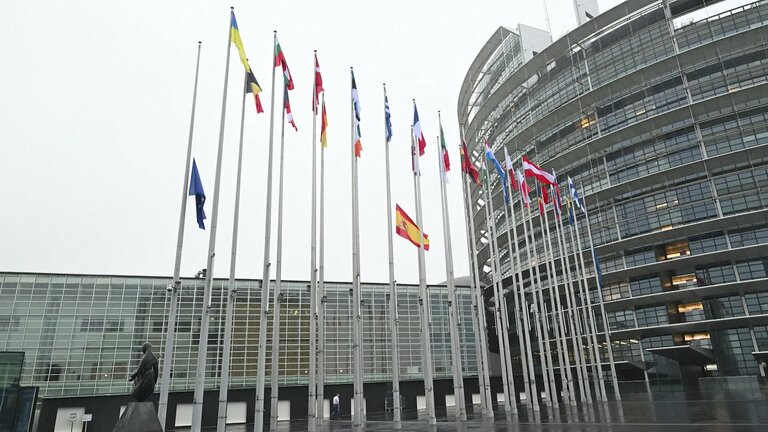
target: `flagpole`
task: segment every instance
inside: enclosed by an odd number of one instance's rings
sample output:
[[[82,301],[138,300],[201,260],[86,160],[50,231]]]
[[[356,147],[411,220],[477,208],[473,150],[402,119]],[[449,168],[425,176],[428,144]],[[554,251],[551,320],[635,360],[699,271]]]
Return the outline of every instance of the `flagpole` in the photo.
[[[431,321],[429,311],[429,297],[426,285],[426,275],[424,249],[424,228],[422,218],[420,172],[418,165],[420,156],[414,139],[412,126],[411,135],[411,147],[414,170],[414,186],[417,224],[420,231],[420,236],[418,254],[419,280],[419,309],[422,351],[422,365],[424,369],[425,393],[426,408],[429,425],[436,425],[434,393],[432,352],[431,343]],[[413,100],[414,112],[416,109],[415,100]]]
[[[491,261],[492,281],[494,292],[494,307],[493,305],[500,360],[500,364],[502,372],[502,384],[505,399],[504,404],[505,411],[511,411],[510,400],[513,399],[513,389],[510,390],[507,364],[509,356],[508,345],[508,338],[503,325],[501,304],[506,301],[503,295],[503,289],[501,286],[501,271],[498,257],[499,253],[498,247],[496,241],[497,234],[493,220],[494,210],[492,203],[492,198],[490,190],[489,171],[487,168],[488,157],[486,156],[484,187],[486,205],[484,205],[486,218],[487,232],[489,239],[488,245],[490,250],[489,259]]]
[[[535,263],[531,251],[531,246],[533,246],[535,254],[535,237],[533,233],[532,218],[530,208],[530,204],[526,208],[527,218],[523,215],[526,254],[529,265],[529,275],[531,282],[532,305],[535,311],[534,324],[534,328],[538,341],[540,365],[542,373],[542,380],[545,394],[547,395],[547,403],[551,404],[550,390],[547,375],[547,364],[545,358],[545,352],[543,344],[543,323],[541,318],[542,314],[541,308],[538,306],[539,302],[537,292],[536,285],[541,286],[541,283],[538,272],[538,259]],[[531,239],[529,242],[529,224],[530,222]],[[538,399],[538,394],[534,396]],[[530,311],[525,312],[530,314]]]
[[[318,334],[317,365],[318,374],[317,377],[317,404],[316,413],[322,423],[325,419],[324,396],[325,370],[324,354],[325,346],[325,308],[326,304],[325,289],[324,266],[324,201],[325,169],[324,158],[325,148],[321,145],[320,154],[320,193],[319,216],[319,240],[318,263],[318,295],[320,302],[318,305],[318,325],[317,330]],[[325,93],[323,91],[322,100],[322,106],[324,106],[324,97]],[[321,117],[321,122],[325,121]]]
[[[524,350],[525,345],[522,327],[520,321],[520,310],[517,293],[515,276],[517,272],[513,271],[511,276],[512,280],[512,284],[510,289],[512,294],[515,317],[515,323],[518,335],[518,342],[521,355],[525,355]],[[519,270],[519,264],[513,267],[512,244],[512,240],[510,235],[510,231],[515,229],[516,225],[510,223],[509,215],[510,211],[505,203],[504,212],[505,222],[507,226],[506,235],[507,239],[509,263],[511,268],[516,268]],[[525,362],[521,361],[523,372],[523,386],[526,393],[529,394],[529,380],[528,371]],[[509,206],[512,212],[514,211],[512,205],[514,201],[512,200],[510,183],[509,181],[506,188],[509,199]],[[509,363],[510,369],[510,373],[514,373],[511,363],[511,358]],[[513,411],[517,411],[515,404]],[[517,247],[516,240],[514,247]],[[508,323],[506,328],[509,328]],[[502,181],[502,188],[504,186]]]
[[[390,332],[392,344],[392,378],[393,412],[394,429],[398,430],[402,429],[401,407],[399,383],[400,377],[399,345],[398,324],[399,319],[398,312],[397,293],[395,283],[393,244],[393,234],[391,189],[389,136],[387,130],[387,118],[388,102],[386,92],[386,84],[383,84],[383,88],[385,104],[385,129],[384,133],[385,149],[385,169],[387,213],[389,281],[390,281],[389,300],[390,316],[389,314],[390,328]]]
[[[588,391],[588,386],[584,386],[585,382],[582,373],[582,359],[583,351],[581,347],[581,339],[579,327],[575,325],[574,318],[574,307],[575,301],[571,302],[571,297],[573,293],[573,280],[570,268],[570,261],[568,251],[568,244],[564,235],[564,229],[561,217],[556,220],[556,232],[558,239],[558,245],[560,253],[560,260],[565,280],[566,312],[569,318],[571,341],[573,346],[575,367],[576,371],[576,379],[574,380],[572,371],[569,380],[574,381],[579,388],[579,394],[582,402],[585,402],[585,387]],[[572,396],[571,403],[577,403],[575,386],[571,385]],[[566,348],[566,356],[568,359],[567,344],[568,338],[564,333],[564,344]],[[576,338],[578,335],[578,345]]]
[[[257,383],[255,401],[254,432],[259,432],[263,431],[264,415],[264,391],[265,381],[267,325],[269,310],[269,288],[270,272],[271,220],[272,190],[273,147],[274,115],[275,73],[274,57],[270,59],[273,65],[272,78],[268,159],[266,200],[265,221],[265,231],[262,278],[261,285],[260,314],[259,335],[257,365]],[[273,31],[273,54],[277,42],[276,31]]]
[[[471,295],[473,311],[473,322],[475,334],[478,335],[480,346],[476,351],[476,359],[478,367],[478,377],[482,411],[484,417],[493,417],[493,411],[491,406],[490,383],[487,354],[488,354],[487,332],[485,314],[485,304],[479,280],[479,272],[477,260],[476,240],[474,230],[474,216],[472,210],[471,199],[467,175],[463,174],[462,179],[465,219],[469,258]],[[464,143],[464,129],[463,124],[461,127],[462,143]],[[460,155],[464,152],[464,144],[460,148]],[[464,157],[470,164],[469,154]]]
[[[228,36],[225,71],[217,155],[217,159],[213,201],[206,273],[198,350],[198,355],[195,376],[195,385],[191,426],[191,432],[200,432],[202,425],[202,415],[205,379],[206,375],[207,348],[211,305],[211,295],[214,269],[219,197],[220,187],[225,124],[229,65],[232,27],[233,8],[231,8],[230,17],[228,24]]]
[[[309,367],[308,400],[308,428],[310,432],[315,430],[315,423],[317,416],[317,384],[316,380],[317,362],[317,262],[317,187],[316,183],[317,175],[316,123],[317,111],[317,103],[315,90],[317,83],[317,75],[316,70],[313,76],[312,96],[313,104],[312,127],[312,166],[311,173],[312,177],[311,196],[311,228],[310,265],[310,326]],[[313,60],[315,60],[317,51],[313,50]],[[313,70],[315,65],[313,61]]]
[[[587,280],[587,269],[582,258],[581,263],[581,270],[582,280],[579,286],[579,296],[581,299],[581,305],[579,308],[581,311],[581,319],[584,323],[584,334],[587,345],[587,352],[588,356],[584,356],[584,379],[589,389],[589,375],[586,371],[588,367],[592,367],[592,380],[594,383],[596,400],[607,400],[605,393],[605,379],[602,372],[603,370],[600,360],[600,354],[597,350],[597,331],[592,314],[589,292],[589,286]],[[577,245],[581,244],[580,235],[577,228],[575,241]],[[592,357],[591,366],[588,366],[588,357]],[[592,396],[591,391],[588,397],[591,402]],[[573,242],[573,233],[570,234]]]
[[[548,253],[548,268],[551,268],[551,272],[552,282],[550,286],[550,294],[554,299],[554,311],[556,318],[555,322],[556,326],[555,331],[555,337],[558,350],[558,360],[560,364],[561,373],[560,378],[561,386],[566,393],[563,397],[563,402],[570,402],[574,401],[573,396],[574,391],[571,370],[570,358],[568,354],[563,316],[563,310],[560,298],[559,281],[556,266],[547,211],[543,214],[547,240],[545,254]],[[553,213],[556,211],[554,207],[558,205],[555,197],[553,197]],[[562,245],[559,243],[559,250],[562,254]],[[565,269],[562,270],[564,276]]]
[[[246,90],[248,85],[248,76],[245,72],[241,112],[237,170],[232,241],[230,269],[228,284],[228,292],[224,331],[224,341],[221,366],[221,379],[219,391],[219,400],[217,426],[217,432],[225,432],[226,427],[229,378],[234,306],[237,294],[236,276],[236,264],[238,240],[242,163],[243,141]]]
[[[452,363],[454,387],[454,395],[455,415],[462,421],[466,421],[467,417],[464,394],[463,375],[457,312],[458,302],[454,277],[452,246],[452,240],[450,230],[450,220],[446,190],[447,175],[443,151],[440,139],[444,139],[442,128],[440,110],[438,116],[441,136],[437,138],[437,157],[441,189],[441,208],[443,224],[443,230],[445,246],[444,250],[446,263],[446,276],[448,288],[448,314],[451,343]]]
[[[502,312],[502,324],[504,328],[505,340],[505,347],[507,358],[506,365],[510,391],[510,400],[508,404],[512,414],[517,414],[517,399],[514,381],[514,370],[512,364],[512,357],[509,337],[511,333],[509,319],[508,307],[504,290],[502,285],[501,290],[501,299],[503,300],[501,304]],[[505,220],[509,228],[509,219],[506,204],[503,207]],[[510,289],[514,302],[514,273],[512,273],[512,285]],[[503,277],[499,269],[500,284],[503,280]],[[500,254],[497,239],[497,254]],[[499,262],[498,265],[500,270],[500,256],[498,258]],[[509,243],[509,234],[507,231],[508,245]],[[511,255],[510,257],[510,268],[511,266]],[[511,253],[508,248],[508,255]],[[503,181],[501,187],[504,188]]]
[[[554,367],[551,355],[551,346],[549,336],[549,325],[547,317],[547,309],[543,294],[544,290],[542,280],[540,266],[543,260],[538,253],[535,240],[535,234],[532,217],[529,209],[529,218],[530,230],[533,240],[532,242],[536,256],[536,263],[534,269],[538,288],[534,294],[538,294],[538,303],[540,307],[537,309],[540,320],[540,341],[543,347],[542,356],[547,363],[542,362],[543,367],[542,371],[545,382],[545,390],[548,398],[547,403],[553,406],[557,406],[556,385],[553,372]],[[541,229],[542,237],[542,243],[544,246],[544,230],[542,225]],[[537,199],[540,200],[539,193],[537,188]]]
[[[576,288],[574,285],[573,294],[573,311],[577,327],[577,334],[579,338],[579,349],[582,361],[582,373],[584,384],[584,389],[587,402],[591,403],[593,401],[591,388],[589,382],[589,357],[595,357],[590,338],[590,333],[587,327],[588,322],[586,316],[583,306],[578,305],[577,298],[581,298],[583,303],[584,291],[583,286],[586,279],[582,259],[582,267],[579,266],[579,261],[576,257],[581,254],[579,244],[573,234],[577,229],[577,225],[573,225],[569,231],[572,248],[577,275],[576,280],[580,293],[576,293]],[[586,340],[587,348],[587,354],[584,353],[584,349],[583,340]],[[599,388],[597,385],[594,390],[599,394]],[[576,224],[576,219],[574,216],[574,224]],[[596,395],[598,400],[600,395]],[[581,277],[577,276],[580,273]]]
[[[284,176],[284,142],[285,120],[285,96],[287,92],[286,86],[284,81],[284,99],[281,120],[280,152],[279,161],[278,196],[277,242],[276,247],[276,269],[275,290],[273,296],[273,330],[271,352],[271,390],[270,397],[271,401],[270,422],[270,431],[276,430],[278,425],[279,369],[280,336],[281,316],[280,316],[283,297],[282,290],[282,228],[283,206]]]
[[[605,329],[605,333],[612,381],[616,401],[621,401],[621,396],[618,384],[618,380],[616,372],[615,363],[610,335],[603,297],[602,286],[602,282],[600,276],[597,271],[598,266],[596,253],[595,253],[593,240],[591,232],[591,225],[588,216],[586,201],[584,198],[584,210],[590,247],[595,268],[595,277],[597,285],[598,294],[598,298]],[[587,298],[589,310],[592,311],[591,300],[588,294]],[[605,395],[604,383],[604,379],[601,378],[603,395]],[[577,229],[577,242],[579,237],[579,232]],[[600,366],[600,372],[602,376],[602,366]],[[594,331],[596,336],[597,331],[596,326]],[[592,321],[594,326],[594,317]],[[603,399],[607,400],[607,396]],[[583,261],[583,256],[580,257]],[[597,342],[595,342],[597,347]]]
[[[511,226],[508,219],[506,220],[508,228],[510,226],[513,233],[514,243],[515,264],[519,286],[516,293],[513,285],[513,293],[515,300],[516,316],[516,323],[518,330],[518,337],[521,354],[525,359],[522,363],[524,378],[524,388],[526,392],[526,405],[532,405],[534,410],[539,410],[539,407],[535,377],[535,372],[533,368],[533,357],[530,340],[527,304],[525,300],[523,279],[522,274],[522,268],[520,260],[519,241],[517,231],[517,224],[514,206],[514,201],[512,198],[511,182],[517,179],[510,179],[510,183],[508,186],[508,191],[510,198],[509,204],[512,221]],[[506,235],[509,243],[509,228]],[[519,319],[522,315],[522,327]],[[512,259],[510,250],[510,265]]]
[[[480,345],[476,352],[476,360],[478,367],[478,378],[482,412],[484,417],[493,417],[491,402],[487,353],[488,348],[485,312],[485,305],[480,284],[476,258],[477,253],[474,232],[474,218],[470,204],[468,181],[465,176],[462,181],[465,204],[465,216],[467,241],[469,245],[470,283],[473,312],[473,324],[475,333],[478,337]]]
[[[361,283],[360,279],[359,238],[359,227],[357,159],[355,152],[355,110],[354,103],[351,103],[351,162],[352,184],[352,250],[353,282],[352,297],[353,319],[352,323],[353,331],[353,374],[354,382],[353,386],[354,402],[353,429],[358,430],[364,426],[363,414],[364,408],[363,370],[362,366],[363,356],[362,350]],[[352,84],[354,84],[353,68],[350,67]]]
[[[171,295],[164,351],[162,362],[162,370],[159,402],[158,407],[158,420],[165,431],[168,398],[171,382],[170,378],[173,361],[174,344],[179,293],[181,288],[180,270],[184,235],[186,208],[190,178],[190,170],[192,155],[192,147],[198,83],[201,46],[201,42],[198,42],[197,56],[193,94],[186,159],[181,201],[176,250],[173,281],[167,289]]]

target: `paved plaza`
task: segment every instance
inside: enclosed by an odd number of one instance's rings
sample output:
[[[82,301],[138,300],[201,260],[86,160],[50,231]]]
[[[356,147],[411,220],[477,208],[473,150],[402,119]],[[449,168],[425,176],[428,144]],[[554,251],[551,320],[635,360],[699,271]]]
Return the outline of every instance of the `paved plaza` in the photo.
[[[534,412],[523,406],[519,406],[517,416],[498,412],[493,419],[484,418],[479,414],[469,413],[467,422],[456,422],[453,416],[438,412],[438,425],[430,429],[425,421],[420,419],[404,421],[402,430],[407,432],[428,430],[441,431],[539,431],[543,432],[632,431],[706,431],[717,432],[730,431],[739,432],[768,430],[768,395],[764,392],[757,394],[735,394],[716,399],[703,399],[702,395],[677,393],[655,394],[653,400],[648,400],[646,395],[635,394],[626,396],[624,401],[601,404],[585,404],[577,406],[562,405],[556,410],[548,410],[543,406],[541,412]],[[388,431],[393,429],[393,423],[385,420],[382,414],[370,414],[366,423],[365,431]],[[326,421],[318,431],[352,431],[352,425],[349,419]],[[279,431],[306,431],[307,426],[305,421],[291,421],[280,425]],[[252,432],[252,426],[236,426],[227,429],[232,432]],[[422,413],[407,412],[404,416],[412,418]]]

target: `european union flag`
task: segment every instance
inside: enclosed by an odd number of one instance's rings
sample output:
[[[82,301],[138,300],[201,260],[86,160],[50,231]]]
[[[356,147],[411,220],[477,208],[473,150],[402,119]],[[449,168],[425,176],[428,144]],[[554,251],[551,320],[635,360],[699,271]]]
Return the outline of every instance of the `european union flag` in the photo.
[[[195,196],[196,206],[196,217],[199,228],[205,229],[204,221],[206,217],[204,210],[204,205],[206,198],[195,159],[193,159],[192,173],[190,179],[189,196]]]

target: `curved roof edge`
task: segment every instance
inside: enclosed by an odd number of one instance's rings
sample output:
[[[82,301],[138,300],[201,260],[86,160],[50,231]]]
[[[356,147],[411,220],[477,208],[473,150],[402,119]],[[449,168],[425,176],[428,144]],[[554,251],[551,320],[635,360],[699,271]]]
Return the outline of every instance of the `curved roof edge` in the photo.
[[[604,12],[580,26],[563,35],[523,65],[506,79],[504,84],[521,84],[562,53],[571,46],[571,40],[581,41],[627,16],[653,4],[658,3],[660,0],[627,0]],[[457,111],[459,123],[463,122],[463,111],[462,106],[466,107],[466,100],[470,96],[466,95],[469,78],[476,74],[477,62],[482,61],[484,53],[486,60],[489,55],[485,50],[494,38],[492,37],[485,45],[468,70],[460,90]],[[495,92],[504,91],[506,85],[501,85]],[[474,132],[467,128],[466,132]]]
[[[515,32],[511,29],[504,26],[499,26],[493,33],[488,40],[483,46],[472,62],[462,83],[459,94],[458,113],[461,118],[461,107],[467,105],[468,101],[463,99],[468,99],[470,93],[466,92],[471,88],[480,67],[485,64],[488,60],[510,34]],[[461,96],[466,94],[466,96]]]

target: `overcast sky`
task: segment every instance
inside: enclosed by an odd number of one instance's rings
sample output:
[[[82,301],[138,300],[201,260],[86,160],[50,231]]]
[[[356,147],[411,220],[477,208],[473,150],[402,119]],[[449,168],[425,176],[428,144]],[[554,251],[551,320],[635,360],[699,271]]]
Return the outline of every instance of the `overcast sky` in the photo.
[[[440,109],[452,163],[448,194],[456,276],[468,271],[458,154],[457,98],[460,85],[476,53],[500,25],[515,27],[518,22],[546,29],[543,3],[517,0],[334,2],[156,1],[117,2],[85,1],[5,1],[0,7],[0,271],[152,275],[172,275],[198,39],[203,42],[193,150],[208,197],[206,208],[210,221],[230,7],[234,5],[245,48],[263,91],[266,114],[256,115],[250,98],[246,107],[244,162],[237,277],[261,278],[265,219],[265,190],[273,29],[277,31],[296,83],[290,98],[299,133],[286,129],[283,279],[309,279],[312,49],[317,49],[325,86],[329,121],[329,146],[327,150],[326,280],[351,280],[349,67],[354,65],[362,108],[363,157],[359,159],[362,281],[388,281],[384,166],[382,82],[387,82],[394,132],[391,148],[393,199],[415,218],[408,131],[412,118],[411,99],[416,98],[428,147],[422,160],[425,232],[430,235],[432,248],[427,254],[427,279],[431,284],[445,280],[445,271],[436,144]],[[242,78],[242,70],[233,47],[230,68],[215,276],[225,277],[229,274]],[[209,233],[196,228],[193,203],[189,204],[181,275],[188,276],[205,267]],[[398,283],[417,283],[417,248],[395,236],[395,264]],[[576,25],[571,0],[548,1],[555,39]],[[276,113],[275,161],[279,150],[279,105]],[[276,210],[274,205],[272,259],[275,263]],[[600,1],[601,11],[619,2]],[[276,200],[278,169],[274,172]]]

